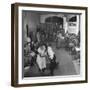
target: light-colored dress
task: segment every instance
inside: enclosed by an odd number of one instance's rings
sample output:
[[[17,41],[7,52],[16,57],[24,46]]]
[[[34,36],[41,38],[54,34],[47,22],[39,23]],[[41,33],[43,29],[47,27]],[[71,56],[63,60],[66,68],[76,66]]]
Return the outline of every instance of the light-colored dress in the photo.
[[[63,45],[64,38],[60,32],[57,36],[57,46],[56,44],[57,48],[61,48]]]
[[[37,60],[36,61],[40,70],[44,69],[45,67],[46,69],[46,55],[45,48],[41,49],[42,48],[38,48],[39,55],[38,53],[37,58]]]

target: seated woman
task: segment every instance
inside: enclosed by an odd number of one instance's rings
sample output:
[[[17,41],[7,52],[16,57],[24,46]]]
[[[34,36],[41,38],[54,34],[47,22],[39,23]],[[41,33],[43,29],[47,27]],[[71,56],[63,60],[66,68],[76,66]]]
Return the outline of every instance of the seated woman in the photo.
[[[30,44],[31,52],[30,51],[31,59],[30,65],[33,66],[34,66],[34,65],[36,62],[37,55],[38,51],[37,53],[35,42],[32,41]]]

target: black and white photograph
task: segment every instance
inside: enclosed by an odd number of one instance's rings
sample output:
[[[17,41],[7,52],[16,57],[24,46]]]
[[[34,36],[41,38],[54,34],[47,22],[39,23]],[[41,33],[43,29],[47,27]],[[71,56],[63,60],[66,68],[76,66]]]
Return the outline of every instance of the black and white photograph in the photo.
[[[14,19],[14,23],[15,23],[13,27],[15,31],[14,32],[14,37],[13,37],[15,41],[13,41],[14,45],[14,62],[13,63],[16,73],[14,71],[14,80],[16,80],[16,83],[20,85],[42,85],[55,84],[55,83],[59,84],[66,83],[87,82],[87,9],[86,7],[62,6],[49,5],[25,4],[16,4],[14,7],[14,15],[15,15]]]
[[[31,77],[48,76],[55,76],[74,75],[79,75],[80,73],[80,51],[81,53],[80,46],[80,18],[81,14],[74,14],[58,12],[52,12],[34,11],[27,11],[23,10],[22,13],[22,19],[23,41],[23,45],[24,53],[23,51],[24,57],[23,61],[24,60],[23,64],[24,64],[23,69],[24,73],[24,77]]]

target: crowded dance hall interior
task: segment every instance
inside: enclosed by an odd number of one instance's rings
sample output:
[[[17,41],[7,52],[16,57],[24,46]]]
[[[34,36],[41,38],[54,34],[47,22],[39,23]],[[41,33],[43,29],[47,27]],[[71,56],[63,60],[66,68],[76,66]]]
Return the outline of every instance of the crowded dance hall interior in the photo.
[[[23,70],[23,77],[39,77],[54,76],[58,76],[75,75],[79,75],[80,73],[80,14],[70,13],[55,12],[41,11],[29,11],[23,10],[22,13],[22,38],[23,38],[22,42],[23,52],[22,54],[24,58],[23,61],[22,72]]]

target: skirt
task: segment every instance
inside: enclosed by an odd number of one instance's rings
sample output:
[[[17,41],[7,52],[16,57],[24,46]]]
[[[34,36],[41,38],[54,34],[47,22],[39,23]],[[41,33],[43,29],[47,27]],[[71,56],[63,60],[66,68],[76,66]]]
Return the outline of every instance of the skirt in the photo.
[[[45,67],[46,69],[46,57],[42,57],[39,55],[37,55],[37,60],[36,61],[40,70],[44,69]]]

